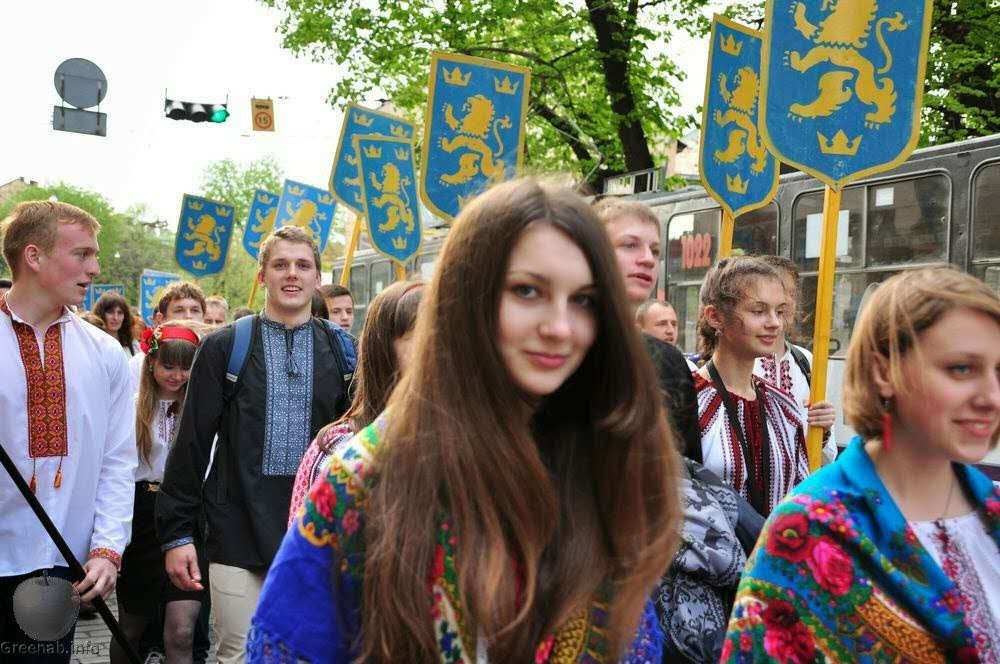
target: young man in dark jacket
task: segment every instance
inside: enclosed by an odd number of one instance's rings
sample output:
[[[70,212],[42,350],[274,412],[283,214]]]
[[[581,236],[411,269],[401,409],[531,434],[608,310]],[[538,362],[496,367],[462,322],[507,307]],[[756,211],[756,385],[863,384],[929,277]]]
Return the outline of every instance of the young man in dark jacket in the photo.
[[[311,300],[320,283],[320,255],[308,231],[286,226],[273,233],[261,246],[258,279],[267,293],[264,311],[254,318],[246,362],[236,376],[226,373],[235,337],[235,325],[227,325],[204,339],[193,364],[177,435],[168,459],[156,509],[158,535],[166,552],[167,575],[181,589],[201,589],[205,562],[195,549],[198,515],[203,509],[208,527],[206,543],[214,623],[219,641],[218,662],[242,662],[246,634],[263,580],[285,531],[294,476],[303,453],[320,428],[339,417],[345,409],[347,389],[332,327],[311,317]]]

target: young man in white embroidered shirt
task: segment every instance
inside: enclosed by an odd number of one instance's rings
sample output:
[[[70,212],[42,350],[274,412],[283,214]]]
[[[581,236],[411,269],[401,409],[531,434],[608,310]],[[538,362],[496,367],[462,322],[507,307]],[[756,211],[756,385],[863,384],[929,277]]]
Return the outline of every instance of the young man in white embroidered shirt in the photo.
[[[831,402],[823,401],[813,405],[809,405],[812,361],[812,354],[806,349],[792,343],[788,338],[797,331],[797,322],[799,287],[799,273],[796,264],[788,258],[771,255],[758,256],[759,258],[777,270],[787,295],[786,308],[786,320],[783,329],[784,338],[783,353],[780,358],[776,354],[757,358],[754,369],[755,374],[791,395],[801,409],[800,416],[808,426],[817,426],[825,430],[822,459],[824,465],[834,460],[837,455],[837,447],[833,432],[835,420],[835,410]]]
[[[97,233],[101,227],[91,215],[73,206],[60,202],[39,201],[20,203],[3,224],[2,251],[14,277],[11,290],[0,297],[0,441],[77,558],[82,562],[87,576],[74,585],[84,601],[112,593],[131,526],[136,462],[134,404],[129,388],[127,361],[115,339],[73,314],[69,306],[82,304],[87,287],[99,273]],[[0,482],[0,643],[6,646],[2,661],[69,662],[72,648],[73,627],[56,643],[41,643],[22,631],[13,614],[13,593],[26,578],[44,575],[69,579],[69,567],[10,478],[2,472]]]

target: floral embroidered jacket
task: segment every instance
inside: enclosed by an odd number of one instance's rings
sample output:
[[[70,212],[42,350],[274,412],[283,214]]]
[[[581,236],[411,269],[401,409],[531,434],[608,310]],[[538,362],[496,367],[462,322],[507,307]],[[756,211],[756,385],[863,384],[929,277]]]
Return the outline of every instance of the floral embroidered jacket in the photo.
[[[860,438],[855,438],[839,459],[799,485],[771,514],[741,581],[722,654],[722,662],[778,662],[796,664],[807,662],[983,662],[965,620],[962,598],[953,583],[922,546],[878,476]],[[1000,493],[984,475],[969,466],[958,465],[957,470],[960,481],[983,515],[985,527],[1000,548]]]
[[[267,576],[248,637],[247,662],[279,662],[344,663],[354,661],[360,626],[364,557],[364,506],[370,479],[366,474],[386,421],[382,417],[343,446],[338,447],[331,458],[327,474],[315,483],[288,531]],[[437,551],[429,577],[433,603],[431,615],[440,652],[441,663],[485,663],[485,653],[476,638],[476,630],[463,613],[457,590],[456,541],[447,518],[443,520],[437,533]],[[538,646],[535,663],[604,663],[607,644],[600,631],[606,620],[607,597],[596,597],[588,611],[583,611]],[[660,664],[664,639],[650,602],[645,609],[638,632],[625,661],[634,664]]]

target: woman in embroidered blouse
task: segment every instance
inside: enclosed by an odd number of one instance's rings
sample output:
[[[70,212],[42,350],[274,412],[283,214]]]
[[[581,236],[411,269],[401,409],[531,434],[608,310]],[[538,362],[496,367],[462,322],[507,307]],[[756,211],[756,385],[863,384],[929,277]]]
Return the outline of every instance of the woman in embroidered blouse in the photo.
[[[787,304],[785,290],[776,270],[758,257],[724,258],[706,274],[700,295],[699,332],[702,356],[709,360],[695,373],[703,464],[746,499],[761,514],[766,516],[786,493],[809,473],[803,425],[800,419],[800,409],[789,395],[753,374],[756,358],[776,352],[781,342]]]
[[[386,413],[334,454],[327,475],[315,484],[270,569],[248,639],[248,662],[301,658],[315,662],[611,662],[628,652],[631,662],[659,662],[663,642],[648,596],[676,547],[678,462],[655,385],[655,375],[631,318],[612,248],[597,218],[577,194],[528,179],[501,184],[467,204],[454,223],[419,311],[410,367],[391,396]]]
[[[368,426],[383,411],[391,393],[409,362],[409,352],[419,303],[421,299],[423,282],[414,280],[393,283],[376,296],[369,305],[359,342],[358,364],[354,378],[354,396],[350,407],[340,419],[322,429],[307,450],[299,466],[293,487],[289,513],[289,526],[293,522],[309,489],[318,477],[326,461],[337,446],[346,442],[357,432]]]
[[[856,324],[848,353],[843,404],[848,422],[860,434],[840,457],[794,490],[773,513],[744,574],[724,646],[723,661],[841,661],[1000,662],[1000,490],[972,466],[996,446],[1000,427],[1000,301],[984,283],[952,269],[927,269],[896,274],[877,289]]]
[[[106,332],[118,340],[126,354],[130,357],[134,356],[140,349],[138,340],[133,338],[133,321],[131,309],[123,296],[116,292],[104,292],[93,306],[93,311],[104,323]]]
[[[146,332],[141,343],[145,356],[136,406],[136,443],[139,462],[137,470],[131,540],[124,553],[117,593],[120,625],[134,647],[138,647],[139,640],[149,621],[159,615],[159,610],[165,602],[164,638],[167,660],[172,663],[192,662],[192,638],[194,626],[205,592],[183,592],[171,584],[164,573],[163,555],[156,535],[153,512],[158,488],[162,477],[180,406],[184,398],[190,368],[198,346],[202,327],[190,321],[174,321]],[[110,652],[112,664],[128,662],[127,655],[114,640]]]

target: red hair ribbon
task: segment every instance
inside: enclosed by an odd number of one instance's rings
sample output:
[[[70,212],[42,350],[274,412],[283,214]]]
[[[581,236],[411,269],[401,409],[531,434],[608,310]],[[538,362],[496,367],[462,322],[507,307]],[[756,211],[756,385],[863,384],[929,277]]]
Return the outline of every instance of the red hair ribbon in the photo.
[[[170,340],[184,340],[198,347],[200,340],[196,333],[187,327],[164,325],[154,328],[147,328],[143,333],[140,340],[140,346],[144,353],[148,354],[157,350],[161,341]]]

